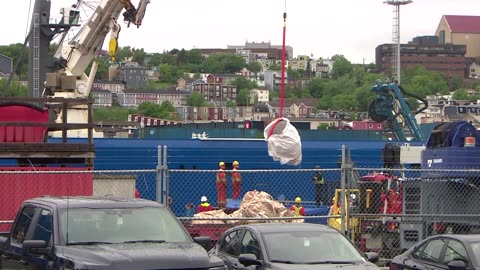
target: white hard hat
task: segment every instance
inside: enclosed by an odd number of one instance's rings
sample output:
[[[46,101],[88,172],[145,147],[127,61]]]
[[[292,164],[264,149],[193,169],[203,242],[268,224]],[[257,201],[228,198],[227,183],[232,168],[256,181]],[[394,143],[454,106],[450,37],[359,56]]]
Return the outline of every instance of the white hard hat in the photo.
[[[201,198],[201,202],[207,202],[208,200],[206,196],[202,196]]]

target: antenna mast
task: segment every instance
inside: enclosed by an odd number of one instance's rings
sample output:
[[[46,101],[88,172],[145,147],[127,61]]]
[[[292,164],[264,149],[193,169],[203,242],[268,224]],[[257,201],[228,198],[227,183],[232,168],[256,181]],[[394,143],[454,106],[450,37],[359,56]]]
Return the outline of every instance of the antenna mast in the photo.
[[[393,49],[391,74],[398,82],[400,85],[401,73],[401,59],[400,61],[401,56],[400,33],[400,6],[409,4],[413,2],[412,0],[387,0],[383,3],[394,6],[393,13],[394,14],[393,18],[392,33],[392,43]]]

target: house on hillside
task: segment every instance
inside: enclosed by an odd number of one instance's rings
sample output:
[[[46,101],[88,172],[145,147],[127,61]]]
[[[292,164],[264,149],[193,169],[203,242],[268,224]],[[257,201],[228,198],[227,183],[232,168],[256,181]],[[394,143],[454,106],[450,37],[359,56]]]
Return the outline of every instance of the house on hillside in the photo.
[[[444,15],[441,19],[436,31],[435,35],[439,37],[439,44],[445,44],[466,45],[467,47],[465,57],[474,58],[480,57],[480,16],[471,16],[449,15]]]

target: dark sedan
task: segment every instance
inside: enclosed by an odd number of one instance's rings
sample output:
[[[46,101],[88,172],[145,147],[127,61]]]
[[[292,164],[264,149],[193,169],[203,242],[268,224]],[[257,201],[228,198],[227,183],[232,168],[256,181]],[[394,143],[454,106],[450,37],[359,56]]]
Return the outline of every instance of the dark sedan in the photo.
[[[338,231],[325,225],[305,223],[263,223],[259,224],[242,225],[232,228],[223,233],[216,245],[210,252],[222,258],[229,269],[256,269],[261,270],[274,269],[380,269],[373,262],[379,259],[377,254],[371,253],[365,256],[342,234]],[[366,256],[370,257],[370,263]]]
[[[439,235],[430,237],[417,244],[402,254],[395,257],[390,264],[390,270],[417,269],[475,269],[480,270],[480,234],[461,235],[453,234],[448,234],[444,235]]]

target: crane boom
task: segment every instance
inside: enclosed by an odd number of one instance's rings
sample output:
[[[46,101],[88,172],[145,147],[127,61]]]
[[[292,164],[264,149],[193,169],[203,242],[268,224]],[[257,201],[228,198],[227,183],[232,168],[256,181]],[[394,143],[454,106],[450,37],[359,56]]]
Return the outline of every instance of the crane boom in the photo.
[[[89,19],[82,27],[72,40],[63,42],[63,46],[59,48],[55,54],[55,68],[47,76],[46,88],[44,94],[56,97],[71,98],[89,98],[98,64],[98,55],[103,46],[107,34],[110,33],[110,40],[108,43],[108,53],[111,58],[111,62],[115,62],[115,56],[118,45],[118,36],[121,29],[118,20],[122,13],[123,19],[127,26],[133,24],[138,28],[141,24],[146,11],[146,7],[150,0],[139,0],[138,10],[129,0],[102,0],[98,5]],[[87,108],[84,106],[75,106],[69,109],[67,123],[86,123],[87,119]],[[78,15],[78,11],[73,11],[77,6],[62,9],[65,18],[71,20],[72,14]],[[89,75],[85,75],[85,71],[92,60],[94,61]],[[70,136],[80,137],[84,137],[83,131],[75,131],[78,135],[70,134]],[[57,122],[62,121],[60,112]],[[77,7],[83,0],[78,0]]]

